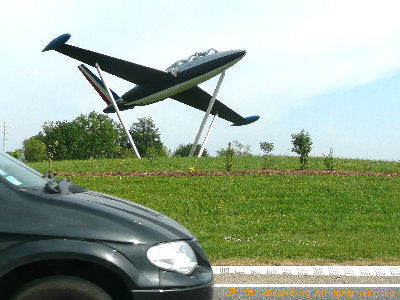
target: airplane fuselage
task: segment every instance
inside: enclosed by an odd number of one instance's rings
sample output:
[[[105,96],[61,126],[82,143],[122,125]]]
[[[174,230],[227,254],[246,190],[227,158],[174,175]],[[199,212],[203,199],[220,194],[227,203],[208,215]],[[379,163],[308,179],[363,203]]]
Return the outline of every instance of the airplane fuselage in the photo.
[[[246,50],[235,50],[219,52],[212,48],[205,51],[197,52],[189,57],[175,62],[164,71],[159,70],[99,53],[67,44],[71,34],[64,34],[54,38],[41,52],[53,50],[96,68],[100,75],[103,71],[133,83],[137,85],[120,97],[113,90],[109,91],[103,79],[99,78],[83,64],[78,67],[81,72],[108,105],[103,111],[107,113],[114,112],[113,102],[115,98],[119,110],[123,110],[146,105],[169,98],[202,111],[215,115],[227,121],[232,122],[232,126],[241,126],[250,124],[258,120],[259,116],[244,117],[239,114],[215,98],[210,112],[210,101],[213,97],[202,89],[198,85],[228,69],[245,56]]]
[[[200,59],[189,61],[181,65],[176,67],[176,77],[172,72],[170,80],[160,82],[156,82],[146,85],[138,85],[122,95],[120,99],[116,99],[120,110],[124,110],[132,108],[134,106],[144,106],[162,100],[196,86],[219,74],[233,65],[243,58],[246,53],[244,50],[232,50],[230,51],[218,52]],[[103,112],[115,112],[111,104]]]

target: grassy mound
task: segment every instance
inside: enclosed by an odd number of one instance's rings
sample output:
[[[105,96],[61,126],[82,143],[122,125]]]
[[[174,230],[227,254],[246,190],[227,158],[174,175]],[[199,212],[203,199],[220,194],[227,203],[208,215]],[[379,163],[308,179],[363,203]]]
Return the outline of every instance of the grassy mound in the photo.
[[[177,177],[161,176],[75,176],[72,181],[91,189],[119,196],[153,208],[183,224],[196,235],[213,264],[294,264],[298,263],[317,264],[342,263],[363,264],[400,264],[400,177],[352,175],[318,175],[280,174],[234,175],[227,174],[219,176],[181,176]],[[179,170],[186,171],[195,164],[195,170],[224,170],[224,158],[204,158],[198,159],[176,158],[165,158],[152,160],[98,160],[54,162],[54,170],[65,172]],[[385,172],[399,172],[400,166],[395,162],[387,162],[352,160],[340,160],[342,170]],[[262,165],[261,157],[235,158],[234,169],[249,170],[260,169]],[[294,169],[297,165],[297,157],[271,157],[271,169]],[[316,170],[324,170],[322,159],[311,159],[310,167]],[[47,164],[33,164],[38,170],[45,171]]]

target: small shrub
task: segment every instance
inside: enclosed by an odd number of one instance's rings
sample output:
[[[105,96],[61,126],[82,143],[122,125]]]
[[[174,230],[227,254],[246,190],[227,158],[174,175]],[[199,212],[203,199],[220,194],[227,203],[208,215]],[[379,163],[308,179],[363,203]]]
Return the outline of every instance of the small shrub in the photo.
[[[19,160],[21,156],[21,149],[16,149],[16,150],[9,152],[7,152],[8,154],[15,158]]]
[[[225,160],[225,165],[226,171],[230,172],[232,170],[233,166],[233,161],[234,151],[230,142],[228,145],[228,147],[225,152],[226,162]]]
[[[178,157],[188,157],[188,156],[193,145],[193,143],[192,143],[185,144],[181,144],[177,147],[173,153],[173,156]],[[201,148],[201,145],[197,145],[194,152],[194,156],[198,157],[197,156]],[[207,149],[204,149],[202,155],[202,157],[208,157],[209,155]]]
[[[300,169],[306,169],[308,161],[308,155],[310,152],[312,148],[312,143],[311,138],[308,132],[307,132],[303,129],[300,133],[296,134],[292,134],[292,140],[293,148],[290,150],[300,155]]]
[[[363,161],[363,171],[366,172],[371,172],[372,168],[371,163],[369,161],[365,161],[364,163]]]
[[[271,157],[271,152],[272,152],[274,148],[274,144],[273,143],[265,142],[260,142],[260,147],[264,154],[263,157],[263,169],[265,170],[267,167],[267,159],[270,155]]]
[[[133,149],[131,148],[127,148],[119,147],[118,152],[119,159],[120,158],[136,158],[136,154],[135,154]]]
[[[159,156],[159,151],[153,146],[149,146],[146,151],[146,155],[145,157],[150,164],[153,164],[158,156]]]
[[[333,171],[334,169],[334,165],[333,150],[331,147],[328,155],[322,154],[324,157],[324,164],[327,170],[329,170]]]

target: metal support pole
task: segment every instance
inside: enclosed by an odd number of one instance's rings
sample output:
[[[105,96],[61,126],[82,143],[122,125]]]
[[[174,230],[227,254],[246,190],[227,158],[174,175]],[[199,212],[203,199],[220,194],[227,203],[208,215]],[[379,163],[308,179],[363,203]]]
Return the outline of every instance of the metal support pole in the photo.
[[[189,154],[189,157],[192,157],[199,140],[203,130],[206,122],[213,106],[217,95],[225,75],[225,71],[224,70],[221,74],[213,95],[210,102],[207,110],[204,117],[194,142],[191,150]]]
[[[207,133],[200,150],[198,154],[198,157],[201,157],[207,143],[212,130],[215,124],[216,120],[218,117],[218,111],[214,116],[214,117],[211,123]]]
[[[3,136],[3,141],[2,152],[5,152],[5,144],[7,131],[5,130],[7,129],[6,120],[4,120]]]
[[[128,139],[131,144],[134,151],[138,159],[142,158],[141,157],[130,134],[123,120],[118,107],[105,80],[103,76],[101,71],[100,66],[97,62],[95,66],[99,74],[110,99],[116,112],[122,126],[126,134]]]

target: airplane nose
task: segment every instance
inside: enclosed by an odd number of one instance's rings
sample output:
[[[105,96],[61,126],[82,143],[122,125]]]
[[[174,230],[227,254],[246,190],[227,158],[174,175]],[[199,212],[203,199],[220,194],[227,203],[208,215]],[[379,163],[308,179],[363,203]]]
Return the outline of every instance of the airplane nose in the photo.
[[[246,54],[246,50],[231,50],[226,52],[226,57],[228,58],[229,56],[229,60],[231,60],[242,59]]]
[[[238,55],[236,56],[241,58],[245,56],[247,52],[245,51],[247,50],[236,50],[235,53],[235,54]]]
[[[232,65],[236,63],[243,58],[246,54],[246,50],[229,50],[231,51],[220,52],[219,54],[219,58],[214,62],[216,63],[220,66],[224,66],[227,68],[231,67]]]

